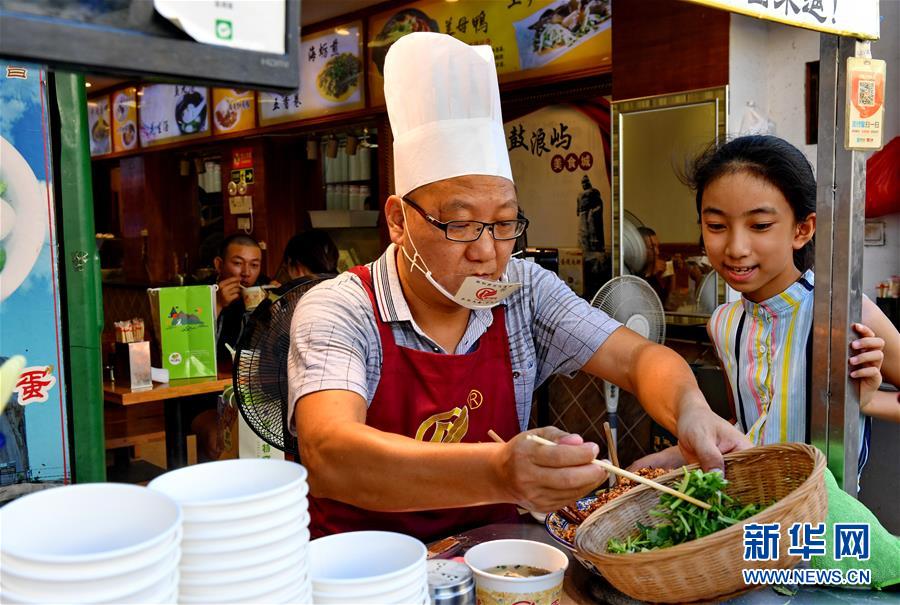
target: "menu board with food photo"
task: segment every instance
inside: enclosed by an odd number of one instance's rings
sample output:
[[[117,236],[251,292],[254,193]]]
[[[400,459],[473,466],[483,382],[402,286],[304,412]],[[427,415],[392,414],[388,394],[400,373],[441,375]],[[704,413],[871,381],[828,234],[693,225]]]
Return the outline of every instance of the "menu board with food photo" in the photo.
[[[214,88],[212,92],[213,112],[213,133],[220,134],[243,131],[255,128],[256,123],[256,98],[254,90],[244,89],[226,89]]]
[[[374,15],[369,22],[369,86],[372,106],[383,105],[383,69],[385,57],[392,43],[406,34],[423,31],[449,34],[469,44],[492,46],[498,73],[502,82],[589,69],[601,69],[611,65],[611,0],[469,0],[449,3],[444,0],[418,0],[401,9],[393,9]]]
[[[91,156],[101,155],[110,153],[112,149],[111,140],[110,96],[103,96],[88,100],[88,107],[90,151]]]
[[[365,107],[362,55],[362,22],[355,22],[303,37],[300,46],[300,88],[289,94],[259,93],[259,121],[261,126],[358,109]]]
[[[137,118],[137,91],[135,87],[131,87],[115,92],[112,97],[113,152],[117,152],[136,149],[138,141]]]
[[[171,142],[176,139],[194,138],[209,135],[208,88],[185,85],[159,85],[143,86],[141,90],[139,103],[140,111],[140,140],[142,146],[151,146]]]

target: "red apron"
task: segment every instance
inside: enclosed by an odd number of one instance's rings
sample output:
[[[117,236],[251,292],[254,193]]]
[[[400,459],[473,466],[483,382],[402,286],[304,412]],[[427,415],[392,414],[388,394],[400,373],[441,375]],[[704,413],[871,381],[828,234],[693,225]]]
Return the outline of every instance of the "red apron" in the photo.
[[[371,301],[378,326],[383,353],[383,360],[380,380],[366,417],[366,424],[380,430],[430,442],[490,442],[487,430],[492,429],[508,440],[519,432],[504,310],[499,305],[493,309],[493,323],[481,338],[476,352],[464,355],[451,355],[419,351],[397,346],[390,326],[379,317],[369,269],[362,266],[349,270],[360,277]],[[514,504],[503,504],[412,512],[388,513],[365,510],[336,500],[309,496],[310,527],[313,537],[349,531],[366,530],[382,530],[400,532],[427,541],[448,536],[463,530],[493,522],[514,521],[517,517]]]

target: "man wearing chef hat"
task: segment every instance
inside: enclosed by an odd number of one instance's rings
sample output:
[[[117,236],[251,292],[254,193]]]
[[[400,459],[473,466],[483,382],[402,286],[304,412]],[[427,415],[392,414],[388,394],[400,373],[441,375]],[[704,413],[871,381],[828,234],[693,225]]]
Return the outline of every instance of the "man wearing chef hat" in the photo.
[[[705,468],[722,467],[722,453],[749,446],[741,434],[709,409],[686,362],[671,350],[647,341],[576,296],[557,276],[533,263],[509,258],[528,221],[516,218],[518,208],[505,139],[495,65],[490,47],[471,47],[446,34],[414,33],[399,39],[387,54],[384,70],[387,107],[394,138],[394,191],[384,207],[392,244],[373,264],[357,267],[309,291],[298,304],[292,321],[289,363],[289,408],[303,463],[309,468],[311,531],[316,535],[363,529],[397,530],[429,541],[474,526],[514,518],[516,504],[536,511],[554,510],[583,496],[606,479],[604,471],[591,463],[599,447],[551,426],[531,431],[563,446],[551,448],[525,439],[534,389],[552,374],[570,374],[580,369],[631,390],[659,423],[678,434],[689,458],[699,459]],[[507,443],[493,443],[487,432],[493,428]]]

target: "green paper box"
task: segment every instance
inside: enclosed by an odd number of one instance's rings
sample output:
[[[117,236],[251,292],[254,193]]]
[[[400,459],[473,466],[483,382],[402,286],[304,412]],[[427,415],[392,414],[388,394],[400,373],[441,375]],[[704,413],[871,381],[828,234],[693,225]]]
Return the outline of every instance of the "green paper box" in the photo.
[[[215,295],[216,286],[197,286],[175,287],[154,289],[149,292],[154,315],[158,322],[163,366],[169,373],[170,380],[188,378],[216,376]]]

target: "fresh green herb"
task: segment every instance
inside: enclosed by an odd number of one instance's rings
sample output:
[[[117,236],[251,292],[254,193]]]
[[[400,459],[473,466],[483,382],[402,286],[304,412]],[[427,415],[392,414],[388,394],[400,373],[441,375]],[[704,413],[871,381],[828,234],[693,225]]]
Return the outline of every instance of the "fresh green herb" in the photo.
[[[1,243],[0,246],[0,272],[2,272],[5,266],[6,261],[7,257],[6,253],[5,248]]]
[[[608,541],[607,550],[613,554],[633,553],[669,547],[703,537],[730,526],[759,512],[766,507],[755,504],[742,504],[726,494],[724,490],[728,483],[719,471],[706,473],[698,469],[691,471],[685,470],[684,476],[676,490],[711,504],[711,510],[705,510],[666,493],[661,494],[659,504],[650,511],[651,516],[658,518],[660,522],[652,526],[636,523],[638,532],[621,540],[613,538]]]
[[[796,586],[775,585],[771,588],[779,595],[792,597],[797,595],[800,589]]]
[[[0,180],[0,196],[1,196],[6,192],[7,188],[7,184],[4,180]]]

